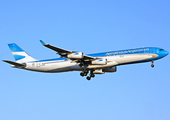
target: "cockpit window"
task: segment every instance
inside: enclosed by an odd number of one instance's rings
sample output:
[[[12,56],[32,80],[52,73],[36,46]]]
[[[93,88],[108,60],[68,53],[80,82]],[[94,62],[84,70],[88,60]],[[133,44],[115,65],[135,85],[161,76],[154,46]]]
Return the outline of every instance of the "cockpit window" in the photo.
[[[164,51],[164,49],[160,49],[159,51]]]

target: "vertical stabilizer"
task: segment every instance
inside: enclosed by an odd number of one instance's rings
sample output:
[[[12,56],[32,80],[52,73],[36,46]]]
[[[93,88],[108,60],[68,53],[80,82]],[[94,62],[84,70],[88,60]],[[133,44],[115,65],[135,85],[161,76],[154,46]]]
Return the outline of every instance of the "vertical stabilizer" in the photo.
[[[14,43],[10,43],[12,44],[8,44],[9,47],[16,61],[16,62],[21,63],[32,61],[36,61],[37,60],[33,58],[29,55],[16,44]]]

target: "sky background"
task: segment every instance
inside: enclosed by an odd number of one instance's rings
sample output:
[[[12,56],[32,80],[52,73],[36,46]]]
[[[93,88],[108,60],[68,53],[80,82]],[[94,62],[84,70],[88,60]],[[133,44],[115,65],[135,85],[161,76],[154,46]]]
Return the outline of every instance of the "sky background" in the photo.
[[[160,47],[170,52],[170,0],[118,0],[50,0],[31,0],[27,1],[19,0],[9,0],[11,1],[0,0],[0,60],[10,60],[15,61],[7,45],[9,43],[17,43],[23,49],[33,57],[37,59],[42,59],[55,58],[59,57],[55,52],[42,46],[39,40],[42,40],[55,46],[71,50],[84,52],[84,54],[143,47]],[[155,61],[155,67],[151,69],[151,63],[144,63],[131,65],[119,66],[116,73],[107,73],[103,75],[98,75],[90,81],[87,81],[85,77],[81,77],[78,72],[56,73],[40,73],[11,68],[9,64],[0,61],[0,120],[114,120],[170,120],[170,60],[170,55],[160,60]]]

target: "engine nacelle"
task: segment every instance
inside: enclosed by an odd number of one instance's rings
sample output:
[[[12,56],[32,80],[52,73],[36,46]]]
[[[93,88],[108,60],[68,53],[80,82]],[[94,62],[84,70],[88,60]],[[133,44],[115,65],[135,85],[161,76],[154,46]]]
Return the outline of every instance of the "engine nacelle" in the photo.
[[[117,71],[117,67],[115,65],[114,67],[110,67],[110,68],[103,69],[103,72],[116,72]]]
[[[84,57],[83,52],[75,52],[77,53],[72,53],[67,55],[67,58],[72,59],[82,59]]]
[[[94,60],[90,63],[93,65],[106,65],[107,63],[107,59],[105,59],[101,58],[101,59]]]
[[[106,73],[102,71],[102,69],[98,69],[92,72],[95,74],[103,74]]]

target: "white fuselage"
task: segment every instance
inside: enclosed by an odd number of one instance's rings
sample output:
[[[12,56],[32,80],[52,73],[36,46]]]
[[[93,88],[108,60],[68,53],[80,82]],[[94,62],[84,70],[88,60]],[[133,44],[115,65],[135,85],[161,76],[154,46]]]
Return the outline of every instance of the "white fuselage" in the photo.
[[[26,70],[30,70],[40,72],[46,72],[55,73],[59,72],[76,71],[82,71],[83,69],[83,67],[80,67],[78,63],[71,61],[73,60],[66,59],[64,60],[56,60],[38,61],[30,62],[26,63],[26,67],[25,68]],[[121,55],[107,56],[101,57],[99,58],[103,58],[107,59],[107,64],[105,65],[88,65],[87,69],[101,69],[110,67],[115,66],[117,66],[123,64],[134,63],[140,61],[145,61],[150,60],[159,56],[157,54],[149,53],[147,54],[131,54]]]

